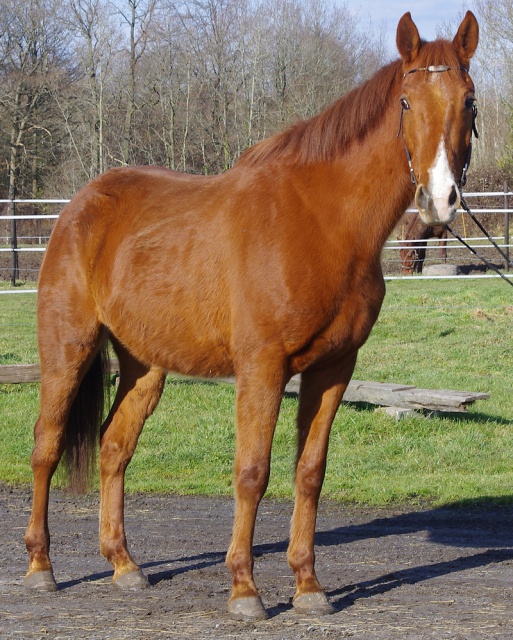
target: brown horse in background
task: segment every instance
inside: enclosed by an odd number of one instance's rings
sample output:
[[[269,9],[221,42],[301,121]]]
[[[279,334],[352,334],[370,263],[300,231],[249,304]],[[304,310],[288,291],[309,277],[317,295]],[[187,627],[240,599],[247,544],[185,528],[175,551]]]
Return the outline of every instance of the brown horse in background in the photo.
[[[427,240],[433,238],[439,238],[439,255],[441,260],[445,263],[447,258],[447,250],[446,246],[447,232],[447,226],[433,226],[425,224],[418,212],[406,215],[401,236],[398,238],[401,242],[400,256],[403,275],[411,275],[415,273],[422,273],[423,265],[426,257],[427,243],[417,242],[408,243],[407,240]]]
[[[250,148],[230,171],[215,177],[192,176],[154,167],[121,168],[109,171],[83,188],[63,211],[53,231],[40,273],[38,304],[39,342],[41,365],[40,415],[35,426],[33,508],[25,539],[30,561],[26,584],[36,589],[57,589],[49,556],[48,503],[51,478],[66,448],[68,464],[80,480],[97,445],[103,382],[100,356],[110,340],[120,362],[120,381],[114,402],[100,430],[100,549],[114,567],[113,581],[123,589],[145,586],[148,582],[128,552],[124,527],[124,475],[144,423],[158,403],[168,370],[196,376],[236,376],[235,517],[227,564],[234,580],[228,609],[236,618],[257,619],[266,615],[253,579],[252,543],[257,509],[269,479],[271,445],[284,387],[293,374],[301,374],[295,492],[288,560],[297,580],[294,606],[298,611],[319,614],[332,611],[314,570],[314,537],[318,501],[324,477],[330,427],[354,368],[357,355],[377,318],[385,292],[380,262],[381,248],[414,196],[425,223],[438,225],[451,222],[460,201],[459,184],[471,136],[474,87],[467,69],[478,42],[478,24],[472,12],[466,14],[453,41],[423,42],[408,12],[401,19],[396,33],[400,59],[382,68],[368,81],[318,115]]]

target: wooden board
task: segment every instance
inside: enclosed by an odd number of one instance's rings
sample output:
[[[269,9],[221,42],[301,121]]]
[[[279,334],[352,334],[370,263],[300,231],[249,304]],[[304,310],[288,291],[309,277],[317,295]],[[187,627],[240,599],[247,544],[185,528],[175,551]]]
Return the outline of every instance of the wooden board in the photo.
[[[387,406],[411,409],[421,409],[434,411],[465,412],[468,406],[472,404],[477,400],[489,399],[489,394],[463,391],[421,389],[411,385],[403,385],[391,383],[384,383],[369,381],[351,380],[343,397],[344,402],[362,402],[382,406]],[[296,376],[291,379],[285,390],[290,393],[299,393],[300,377]]]
[[[40,381],[40,364],[23,364],[21,365],[4,365],[0,366],[0,383],[3,384],[30,382],[36,382]]]
[[[40,364],[20,364],[16,365],[0,365],[0,384],[11,384],[35,382],[40,382],[41,376]],[[108,372],[110,374],[115,374],[119,373],[119,363],[115,360],[110,360]]]
[[[490,398],[489,394],[464,391],[448,390],[443,389],[439,390],[422,389],[412,386],[391,385],[386,383],[367,382],[352,380],[348,386],[343,400],[349,402],[366,402],[377,405],[437,411],[458,412],[465,412],[469,406],[478,400],[484,400]]]
[[[346,402],[362,402],[382,406],[386,406],[410,409],[420,409],[432,411],[465,412],[468,406],[472,404],[477,400],[484,400],[489,398],[489,394],[463,391],[422,389],[411,385],[406,385],[368,381],[351,380],[342,400]],[[40,365],[6,365],[0,366],[0,384],[12,383],[35,382],[40,381]],[[294,376],[285,388],[287,393],[299,393],[300,381],[300,376]],[[109,374],[119,373],[119,363],[112,359],[109,363]],[[223,378],[222,381],[233,383],[234,378]]]

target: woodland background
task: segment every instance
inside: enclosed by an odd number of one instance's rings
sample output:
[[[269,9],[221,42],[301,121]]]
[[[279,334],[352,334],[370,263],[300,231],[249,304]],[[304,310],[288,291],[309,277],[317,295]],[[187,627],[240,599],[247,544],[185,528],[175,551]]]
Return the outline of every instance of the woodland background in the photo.
[[[367,18],[356,19],[345,6],[336,6],[323,0],[28,0],[0,0],[0,198],[70,197],[86,182],[110,167],[131,164],[157,164],[192,173],[218,173],[230,167],[245,148],[300,118],[308,118],[362,81],[391,58],[384,44],[383,32]],[[481,28],[481,44],[471,67],[477,89],[480,138],[475,144],[470,187],[477,191],[502,187],[504,180],[513,174],[513,5],[510,0],[477,0],[469,7],[477,14]],[[439,35],[452,38],[458,25],[440,22]]]

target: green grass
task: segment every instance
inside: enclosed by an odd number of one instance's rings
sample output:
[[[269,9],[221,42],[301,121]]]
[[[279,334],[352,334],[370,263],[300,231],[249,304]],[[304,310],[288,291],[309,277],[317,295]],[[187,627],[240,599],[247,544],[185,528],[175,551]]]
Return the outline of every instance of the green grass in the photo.
[[[0,365],[34,363],[38,362],[36,322],[36,295],[32,293],[18,293],[14,294],[0,294]],[[35,282],[29,285],[17,286],[15,290],[19,291],[23,289],[36,289]],[[0,281],[0,291],[10,289],[10,285]]]
[[[413,280],[387,283],[387,294],[382,313],[367,344],[361,350],[355,378],[409,384],[430,388],[443,388],[490,392],[491,400],[478,402],[468,413],[406,419],[399,422],[364,405],[342,405],[332,430],[324,495],[340,501],[375,505],[430,502],[440,504],[472,500],[510,501],[513,496],[513,419],[512,414],[513,292],[503,281],[437,281]],[[215,494],[231,494],[234,439],[234,391],[233,386],[168,378],[161,402],[142,433],[134,458],[127,472],[127,490]],[[8,483],[29,483],[31,478],[28,460],[32,443],[32,426],[37,415],[38,385],[0,385],[2,432],[0,443],[0,481]],[[35,295],[0,296],[0,364],[37,361],[35,334]],[[296,397],[284,398],[274,444],[269,495],[280,498],[292,496]]]

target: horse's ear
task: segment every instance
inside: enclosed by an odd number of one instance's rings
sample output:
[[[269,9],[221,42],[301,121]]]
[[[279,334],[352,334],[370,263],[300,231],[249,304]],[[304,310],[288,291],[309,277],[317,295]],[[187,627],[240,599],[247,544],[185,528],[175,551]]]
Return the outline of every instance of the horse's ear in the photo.
[[[470,60],[474,54],[478,44],[479,34],[479,26],[476,17],[471,11],[467,11],[463,20],[453,41],[453,45],[460,58],[465,66],[468,66]]]
[[[422,42],[421,41],[418,30],[411,17],[411,13],[409,11],[403,15],[398,24],[396,38],[397,47],[399,52],[405,63],[412,62],[417,56],[420,50]]]

